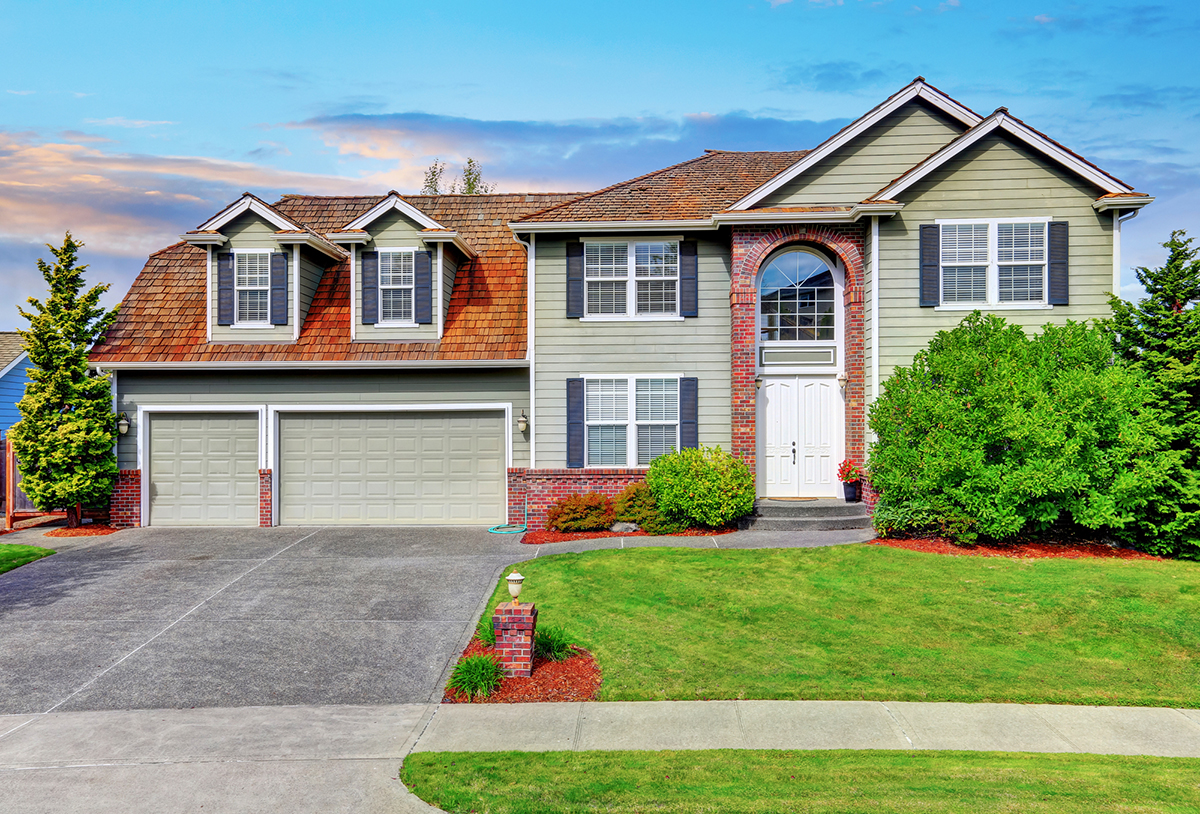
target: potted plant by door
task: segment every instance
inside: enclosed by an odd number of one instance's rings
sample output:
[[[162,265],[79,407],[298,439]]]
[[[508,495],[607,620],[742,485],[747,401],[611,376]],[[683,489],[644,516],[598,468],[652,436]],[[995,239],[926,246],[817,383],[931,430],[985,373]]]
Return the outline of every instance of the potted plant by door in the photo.
[[[846,459],[840,465],[837,472],[839,480],[843,483],[845,502],[859,502],[861,493],[860,488],[862,476],[862,471],[852,460]]]

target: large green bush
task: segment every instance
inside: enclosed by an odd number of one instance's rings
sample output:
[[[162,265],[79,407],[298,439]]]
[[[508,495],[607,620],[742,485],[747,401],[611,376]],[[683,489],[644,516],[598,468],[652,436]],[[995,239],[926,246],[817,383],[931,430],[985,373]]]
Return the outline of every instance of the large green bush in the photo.
[[[684,449],[660,456],[652,462],[645,479],[653,492],[659,512],[669,518],[685,519],[696,525],[711,527],[725,526],[753,511],[755,498],[754,475],[743,462],[718,447],[702,447],[698,449]]]
[[[1160,413],[1150,405],[1151,387],[1146,375],[1115,360],[1110,336],[1103,329],[1070,322],[1064,326],[1048,325],[1035,337],[995,316],[975,313],[953,330],[940,332],[908,367],[897,368],[870,411],[870,425],[879,440],[872,448],[869,466],[872,483],[881,495],[875,518],[882,533],[931,527],[967,543],[981,536],[997,539],[1071,523],[1132,541],[1143,539],[1137,524],[1149,500],[1180,472],[1179,454],[1168,447]]]
[[[669,534],[685,530],[689,524],[686,519],[671,517],[659,511],[652,489],[645,482],[636,482],[627,486],[614,500],[614,509],[617,522],[634,523],[642,530],[652,535]]]

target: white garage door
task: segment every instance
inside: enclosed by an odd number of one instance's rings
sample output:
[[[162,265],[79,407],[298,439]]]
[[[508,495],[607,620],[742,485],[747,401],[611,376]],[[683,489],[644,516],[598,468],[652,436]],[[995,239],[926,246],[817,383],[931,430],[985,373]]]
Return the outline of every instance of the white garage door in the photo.
[[[151,414],[149,447],[150,459],[149,505],[150,525],[258,525],[258,420],[255,414],[207,413]]]
[[[329,413],[281,414],[279,431],[280,467],[280,523],[285,524],[488,524],[505,522],[506,426],[503,412],[433,412],[429,413]]]

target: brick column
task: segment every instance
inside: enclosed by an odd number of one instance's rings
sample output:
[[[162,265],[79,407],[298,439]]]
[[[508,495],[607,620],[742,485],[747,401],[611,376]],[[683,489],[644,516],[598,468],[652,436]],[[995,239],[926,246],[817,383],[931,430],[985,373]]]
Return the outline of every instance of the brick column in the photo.
[[[495,650],[500,657],[506,677],[530,677],[532,670],[533,646],[537,617],[537,607],[531,603],[519,604],[511,602],[498,604],[493,616],[493,628],[495,635]]]
[[[140,527],[141,493],[141,473],[139,469],[119,470],[113,493],[110,502],[109,521],[112,526],[118,528]]]
[[[259,477],[259,527],[273,527],[272,508],[272,469],[259,469],[258,473]]]

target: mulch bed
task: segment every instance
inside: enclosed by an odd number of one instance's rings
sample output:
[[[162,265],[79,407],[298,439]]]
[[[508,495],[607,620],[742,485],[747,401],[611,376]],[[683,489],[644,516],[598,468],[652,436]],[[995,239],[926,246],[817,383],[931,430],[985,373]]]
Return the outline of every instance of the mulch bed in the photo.
[[[528,531],[521,537],[521,543],[535,545],[582,540],[618,537],[677,536],[687,537],[704,536],[716,536],[732,533],[736,528],[722,528],[720,529],[691,529],[667,535],[649,535],[646,531],[626,532],[596,531],[574,532],[561,532],[549,530]]]
[[[1075,559],[1092,558],[1112,558],[1130,560],[1160,560],[1164,559],[1143,552],[1110,546],[1102,543],[1064,540],[1023,541],[1006,544],[982,544],[971,546],[959,545],[940,537],[922,538],[876,538],[872,544],[930,553],[965,556],[1004,557],[1020,559],[1059,558]]]
[[[88,524],[73,529],[69,528],[59,528],[48,531],[42,536],[49,537],[77,537],[100,536],[115,533],[121,529],[101,524]]]
[[[558,663],[539,658],[534,659],[531,677],[505,677],[496,692],[486,698],[470,701],[455,691],[448,690],[443,698],[443,703],[512,703],[594,701],[601,685],[601,671],[595,659],[588,651],[575,647],[578,654]],[[495,651],[474,637],[463,653],[463,657],[480,654],[493,655]]]

